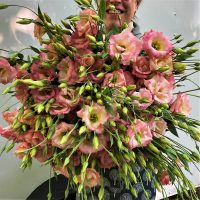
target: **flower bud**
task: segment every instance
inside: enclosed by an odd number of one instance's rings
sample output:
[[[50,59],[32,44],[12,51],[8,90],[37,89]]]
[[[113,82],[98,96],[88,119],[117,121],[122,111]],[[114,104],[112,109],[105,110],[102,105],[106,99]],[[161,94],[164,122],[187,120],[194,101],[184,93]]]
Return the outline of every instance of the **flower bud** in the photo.
[[[36,157],[35,156],[37,152],[37,149],[35,148],[33,148],[30,152],[30,156],[32,157]]]
[[[131,178],[135,184],[137,183],[137,179],[135,173],[131,170],[130,169],[129,174]]]
[[[171,68],[168,66],[162,66],[164,67],[160,67],[157,71],[163,73],[161,72],[165,72],[169,70]]]
[[[83,85],[82,85],[79,90],[79,95],[82,95],[85,90],[85,86]]]
[[[188,43],[184,46],[184,48],[189,47],[191,47],[200,42],[200,40],[195,40],[193,41],[192,41]]]
[[[99,105],[103,105],[103,101],[100,99],[98,99],[97,102]]]
[[[127,92],[127,88],[124,86],[123,86],[119,89],[123,92]]]
[[[184,122],[178,122],[178,125],[179,127],[187,130],[188,129],[188,125]]]
[[[43,110],[44,112],[45,107],[44,107],[43,103],[41,103],[37,105],[37,112],[40,114]]]
[[[129,85],[126,87],[128,91],[131,91],[136,89],[136,85]]]
[[[86,132],[87,128],[86,126],[81,126],[83,127],[80,127],[79,131],[79,135],[80,135]]]
[[[185,70],[186,69],[186,65],[184,64],[185,63],[175,62],[173,66],[173,67],[175,71],[175,72],[179,73],[183,73]]]
[[[96,94],[96,98],[99,98],[97,99],[101,98],[101,93],[99,92],[97,93]]]
[[[152,151],[157,154],[160,154],[160,150],[154,145],[151,143],[148,145],[148,148]]]
[[[186,51],[186,53],[190,55],[191,55],[198,51],[200,49],[196,48],[192,48]]]
[[[105,73],[101,72],[97,74],[96,77],[98,78],[102,78],[103,77]]]
[[[179,48],[175,48],[174,47],[173,52],[177,54],[182,54],[186,53],[183,49]]]
[[[70,160],[70,159],[71,158],[67,157],[64,162],[64,165],[62,166],[65,166],[69,164]]]
[[[193,159],[194,159],[198,162],[200,162],[200,154],[196,152],[192,152],[192,155]]]
[[[100,187],[99,193],[98,194],[98,198],[99,200],[103,200],[104,198],[104,187]]]
[[[24,70],[28,69],[31,65],[31,63],[24,63],[20,68],[20,70]]]
[[[136,198],[138,197],[138,191],[134,188],[132,186],[130,190],[132,195]]]
[[[9,7],[9,5],[0,3],[0,10],[5,9]]]
[[[103,47],[104,46],[104,42],[100,41],[95,44],[98,46]]]
[[[6,154],[7,153],[11,150],[12,150],[15,145],[15,143],[13,141],[12,143],[8,145],[5,149]]]
[[[24,132],[27,131],[27,125],[23,124],[22,127],[22,129]]]
[[[99,145],[99,140],[97,136],[95,134],[94,136],[92,142],[95,149],[98,149]]]
[[[154,184],[157,190],[160,192],[162,191],[160,183],[154,179]]]
[[[143,155],[140,154],[138,155],[137,156],[140,166],[146,168],[146,162]]]
[[[63,136],[60,142],[61,145],[67,142],[68,138],[68,134],[67,134]]]
[[[34,21],[32,19],[22,18],[20,19],[15,22],[19,24],[26,25],[31,23]]]
[[[128,113],[128,108],[127,107],[123,107],[122,111],[126,116]]]
[[[123,163],[122,168],[126,176],[128,175],[128,168],[126,163]]]
[[[53,124],[53,120],[51,116],[47,116],[45,119],[48,127],[49,127]]]
[[[91,35],[87,34],[86,37],[87,38],[92,42],[95,43],[97,42],[95,37]]]
[[[66,88],[68,85],[66,83],[62,83],[57,87],[60,88]]]

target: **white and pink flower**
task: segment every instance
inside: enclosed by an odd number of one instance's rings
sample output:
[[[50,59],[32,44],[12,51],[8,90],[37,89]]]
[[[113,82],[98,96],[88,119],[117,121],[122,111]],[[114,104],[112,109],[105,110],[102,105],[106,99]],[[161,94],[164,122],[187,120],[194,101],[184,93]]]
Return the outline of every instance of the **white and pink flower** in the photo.
[[[168,80],[161,74],[156,74],[156,75],[152,77],[152,78],[148,80],[144,80],[144,83],[146,87],[150,90],[153,95],[154,101],[157,103],[168,103],[172,100],[173,94],[172,95],[173,89],[173,82]]]
[[[179,93],[174,101],[171,105],[170,110],[175,113],[179,113],[184,115],[187,116],[190,114],[191,110],[191,108],[189,98],[185,93]]]
[[[4,85],[11,82],[16,78],[17,72],[15,68],[11,66],[9,62],[5,59],[4,58],[0,58],[0,83],[4,84]]]
[[[104,130],[104,125],[108,120],[110,117],[109,113],[106,110],[104,106],[101,106],[97,104],[92,105],[94,106],[89,106],[87,105],[81,109],[81,110],[77,112],[77,116],[81,118],[83,122],[85,122],[86,125],[89,130],[94,131],[98,134],[102,134]]]
[[[164,58],[169,56],[172,51],[173,46],[170,40],[161,32],[155,31],[156,30],[152,30],[150,31],[145,33],[143,37],[143,49],[147,52],[150,57],[160,58]]]
[[[111,36],[109,42],[109,47],[108,45],[109,51],[109,55],[113,58],[115,57],[120,58],[122,64],[125,65],[129,65],[131,61],[135,61],[136,58],[139,54],[142,49],[142,42],[136,37],[131,33],[129,29],[125,29],[125,30],[120,33],[121,34],[113,35]]]
[[[154,116],[153,118],[149,123],[149,125],[152,131],[153,136],[158,137],[160,137],[164,135],[166,131],[167,127],[167,124],[165,120],[161,118],[160,118],[157,120],[155,120]]]
[[[150,143],[151,143],[152,139],[152,135],[150,129],[150,128],[147,123],[142,121],[138,119],[137,119],[135,123],[128,127],[127,134],[127,135],[129,138],[128,146],[131,150],[132,149],[137,147],[146,146]],[[136,134],[139,134],[141,139],[141,145],[136,139]]]

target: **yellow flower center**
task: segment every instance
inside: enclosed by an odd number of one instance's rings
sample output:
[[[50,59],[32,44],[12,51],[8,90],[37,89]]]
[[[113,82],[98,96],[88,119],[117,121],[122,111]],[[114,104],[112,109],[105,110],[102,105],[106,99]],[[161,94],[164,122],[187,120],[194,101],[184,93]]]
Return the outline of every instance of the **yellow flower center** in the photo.
[[[155,41],[152,43],[152,47],[157,50],[160,50],[161,48],[161,46],[159,42]]]
[[[92,123],[94,123],[98,121],[98,117],[96,113],[91,113],[89,118]]]

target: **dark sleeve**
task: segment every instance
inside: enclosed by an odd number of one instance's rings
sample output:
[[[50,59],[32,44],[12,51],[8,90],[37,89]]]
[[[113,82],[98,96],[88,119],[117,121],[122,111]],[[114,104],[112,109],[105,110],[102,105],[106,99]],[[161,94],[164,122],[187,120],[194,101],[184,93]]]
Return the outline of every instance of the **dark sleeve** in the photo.
[[[65,191],[67,187],[67,184],[68,182],[66,177],[62,175],[58,175],[57,178],[57,179],[54,177],[50,179],[51,181],[51,186],[52,200],[64,200],[65,195]],[[26,200],[47,200],[47,196],[49,191],[49,180],[47,180],[39,186],[28,196]],[[75,200],[76,193],[75,192],[73,189],[70,189],[68,198],[66,199],[73,200],[73,199]]]

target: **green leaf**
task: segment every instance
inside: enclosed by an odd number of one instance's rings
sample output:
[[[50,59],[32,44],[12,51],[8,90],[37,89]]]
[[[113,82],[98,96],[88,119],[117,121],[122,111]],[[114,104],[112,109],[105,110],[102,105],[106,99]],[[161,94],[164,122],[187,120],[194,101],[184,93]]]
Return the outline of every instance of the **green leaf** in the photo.
[[[38,15],[39,17],[43,22],[44,18],[39,5],[38,6]]]
[[[104,19],[106,11],[106,4],[105,0],[101,0],[100,2],[99,11],[99,15],[102,20]]]
[[[0,10],[3,9],[5,9],[9,7],[9,5],[0,3]]]
[[[175,126],[174,125],[174,124],[169,121],[167,121],[167,126],[170,132],[176,136],[179,137],[178,133]]]
[[[35,51],[34,52],[39,54],[40,52],[38,49],[32,46],[30,46],[31,50]]]

